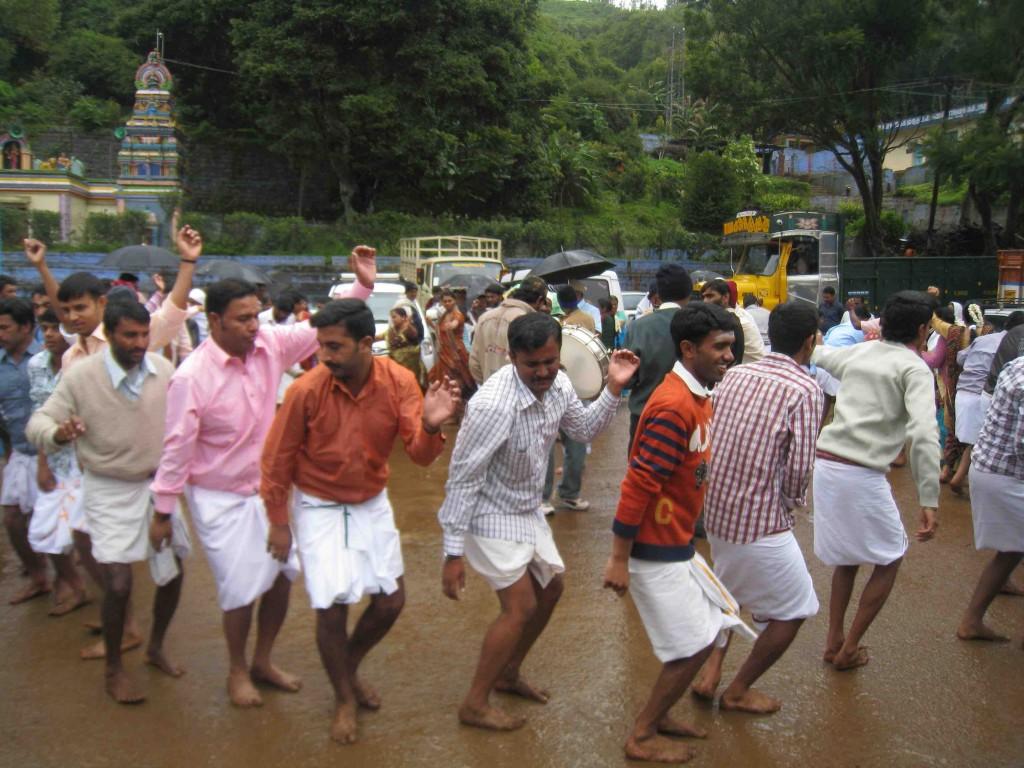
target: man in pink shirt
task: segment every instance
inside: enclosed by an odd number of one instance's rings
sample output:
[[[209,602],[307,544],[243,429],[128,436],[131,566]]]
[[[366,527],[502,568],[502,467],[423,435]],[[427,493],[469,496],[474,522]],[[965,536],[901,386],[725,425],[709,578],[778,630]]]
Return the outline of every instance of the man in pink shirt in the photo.
[[[169,386],[164,449],[152,488],[157,517],[166,520],[177,511],[178,495],[185,494],[195,527],[215,576],[229,655],[228,693],[233,704],[246,708],[263,704],[255,684],[262,683],[293,692],[299,690],[301,681],[271,664],[272,646],[286,616],[291,583],[299,569],[295,551],[281,564],[267,553],[268,520],[260,496],[260,455],[275,414],[278,386],[283,372],[318,349],[317,332],[306,322],[289,325],[259,325],[260,306],[256,285],[225,279],[206,289],[206,306],[210,335],[175,372]],[[375,249],[358,245],[352,252],[350,269],[358,276],[348,296],[363,299],[370,295],[375,277]],[[246,661],[246,646],[255,602],[261,596],[257,637],[251,667]]]

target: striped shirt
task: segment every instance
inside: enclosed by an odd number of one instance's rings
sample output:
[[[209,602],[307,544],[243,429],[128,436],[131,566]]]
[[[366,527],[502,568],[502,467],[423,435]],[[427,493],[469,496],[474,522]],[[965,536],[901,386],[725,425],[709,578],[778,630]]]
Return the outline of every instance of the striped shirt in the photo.
[[[808,372],[786,355],[770,353],[761,361],[731,369],[715,392],[712,425],[712,455],[709,486],[705,501],[705,525],[710,533],[729,542],[746,544],[765,536],[791,529],[794,521],[791,509],[803,505],[813,465],[815,448],[823,406],[823,393]]]
[[[1024,481],[1024,357],[1019,357],[1005,365],[999,376],[993,399],[972,454],[972,461],[977,468],[986,472],[1003,475]]]
[[[576,395],[566,374],[561,371],[540,401],[518,377],[512,364],[501,368],[484,383],[468,404],[451,459],[445,499],[437,515],[444,533],[444,553],[455,556],[462,555],[465,534],[523,543],[535,543],[532,516],[544,520],[540,510],[542,489],[550,450],[560,429],[578,442],[589,442],[611,422],[620,399],[606,389],[588,406],[584,406]]]

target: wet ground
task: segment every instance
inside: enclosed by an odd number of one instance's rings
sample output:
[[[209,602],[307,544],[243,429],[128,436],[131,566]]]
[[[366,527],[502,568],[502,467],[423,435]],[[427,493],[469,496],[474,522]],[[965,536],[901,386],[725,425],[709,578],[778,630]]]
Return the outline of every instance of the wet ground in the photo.
[[[333,701],[315,649],[312,613],[300,581],[275,655],[279,665],[302,676],[306,687],[297,695],[266,693],[263,709],[243,711],[230,707],[225,692],[226,659],[213,583],[201,551],[187,564],[184,597],[167,641],[170,654],[188,668],[186,677],[174,681],[142,666],[138,650],[126,658],[148,687],[149,701],[135,708],[118,707],[101,692],[102,665],[78,660],[78,650],[88,639],[81,622],[96,617],[95,605],[63,619],[48,619],[44,600],[13,608],[5,604],[21,581],[5,536],[0,543],[0,735],[0,766],[367,766],[624,766],[620,745],[659,668],[632,604],[601,589],[600,580],[610,543],[609,527],[623,470],[628,419],[624,405],[611,429],[594,444],[583,489],[593,508],[585,513],[560,512],[551,522],[567,568],[567,593],[524,670],[533,680],[551,687],[554,697],[546,707],[507,699],[508,709],[530,715],[528,726],[515,734],[491,734],[459,726],[454,713],[470,678],[484,629],[497,610],[492,592],[472,573],[463,601],[452,603],[440,595],[440,535],[436,517],[448,461],[422,471],[396,450],[390,490],[404,547],[409,602],[397,626],[365,664],[365,674],[385,698],[381,712],[361,715],[359,745],[334,746],[326,736]],[[840,675],[820,661],[827,622],[822,614],[807,623],[786,657],[763,679],[761,687],[785,700],[782,712],[767,718],[719,712],[685,697],[674,711],[709,729],[694,766],[1024,766],[1024,598],[998,597],[990,613],[991,625],[1015,636],[1014,644],[991,645],[959,642],[954,628],[987,555],[973,549],[969,503],[943,489],[938,540],[924,545],[912,544],[890,601],[866,637],[873,659],[865,669]],[[827,603],[829,574],[812,556],[809,514],[801,512],[797,531],[824,607]],[[891,474],[908,529],[913,529],[917,504],[908,468]],[[137,606],[148,607],[152,590],[144,565],[137,572]],[[735,641],[725,671],[731,674],[749,646]]]

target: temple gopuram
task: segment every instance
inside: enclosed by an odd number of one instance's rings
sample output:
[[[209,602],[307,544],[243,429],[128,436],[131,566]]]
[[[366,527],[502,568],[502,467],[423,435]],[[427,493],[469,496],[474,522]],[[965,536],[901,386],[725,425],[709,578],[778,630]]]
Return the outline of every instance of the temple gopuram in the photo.
[[[85,166],[78,160],[63,153],[44,159],[34,156],[28,138],[15,126],[0,135],[0,206],[57,212],[60,216],[60,237],[64,242],[83,232],[87,216],[96,213],[113,214],[130,210],[145,212],[149,223],[150,243],[163,246],[170,242],[171,212],[181,186],[179,171],[180,154],[175,133],[171,74],[157,51],[152,51],[135,73],[135,98],[132,116],[115,134],[121,142],[117,157],[119,176],[115,179],[88,178]]]

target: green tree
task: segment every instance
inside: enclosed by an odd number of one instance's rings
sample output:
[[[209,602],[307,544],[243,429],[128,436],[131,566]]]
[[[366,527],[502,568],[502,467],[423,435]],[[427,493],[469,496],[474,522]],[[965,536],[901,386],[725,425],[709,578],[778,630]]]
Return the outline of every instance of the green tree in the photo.
[[[49,58],[48,67],[55,76],[79,81],[89,96],[100,99],[113,99],[123,103],[130,102],[133,92],[133,73],[142,62],[144,52],[134,53],[119,38],[79,28],[71,32],[55,47]]]
[[[742,202],[742,192],[740,182],[732,165],[728,160],[712,152],[704,152],[693,157],[687,162],[683,186],[682,209],[682,221],[688,227],[702,231],[717,231],[726,220],[734,215]]]

